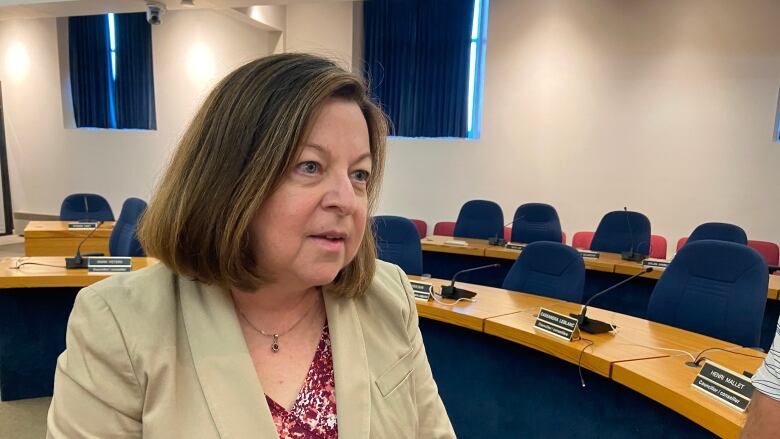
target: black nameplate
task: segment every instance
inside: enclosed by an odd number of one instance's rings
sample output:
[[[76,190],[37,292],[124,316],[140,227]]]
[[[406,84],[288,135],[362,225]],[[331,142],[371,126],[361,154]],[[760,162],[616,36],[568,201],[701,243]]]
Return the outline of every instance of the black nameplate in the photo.
[[[601,255],[597,252],[589,250],[586,250],[578,249],[578,251],[583,258],[589,258],[598,259]]]
[[[129,266],[88,266],[88,273],[104,273],[113,272],[129,272],[133,269]]]
[[[508,249],[515,250],[523,250],[526,246],[526,244],[522,244],[512,243],[511,242],[506,244],[506,248]]]
[[[642,265],[645,267],[650,267],[664,269],[670,265],[671,261],[660,259],[651,258],[647,258],[642,261]]]
[[[416,281],[410,281],[413,291],[416,300],[429,301],[433,291],[433,285],[428,283]]]
[[[132,265],[132,261],[131,257],[88,257],[88,266],[128,266]]]
[[[94,229],[98,227],[98,223],[96,222],[82,222],[78,223],[69,223],[68,225],[68,229]]]
[[[129,257],[88,257],[88,272],[93,273],[120,272],[128,272],[132,271],[132,259]]]
[[[694,380],[693,387],[736,409],[741,412],[745,411],[751,399],[754,389],[751,380],[744,376],[708,360]]]
[[[579,332],[577,325],[577,319],[567,315],[561,314],[542,308],[540,308],[534,327],[555,336],[571,341],[573,337],[577,336]]]
[[[715,363],[706,361],[699,374],[742,396],[749,399],[751,398],[754,390],[751,380],[743,375],[733,372],[726,368],[720,366]]]

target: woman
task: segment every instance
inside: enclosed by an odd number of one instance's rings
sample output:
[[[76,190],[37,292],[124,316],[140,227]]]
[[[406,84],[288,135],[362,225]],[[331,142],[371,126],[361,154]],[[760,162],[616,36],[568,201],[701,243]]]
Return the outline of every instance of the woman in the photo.
[[[404,274],[395,266],[376,261],[368,219],[381,183],[386,127],[382,113],[370,100],[361,80],[324,59],[302,54],[283,54],[257,60],[235,70],[216,86],[187,130],[141,224],[138,234],[147,252],[163,263],[132,274],[114,277],[80,291],[69,321],[66,351],[59,357],[48,423],[49,438],[175,438],[361,438],[454,437],[452,429],[434,383],[422,343],[413,296]]]

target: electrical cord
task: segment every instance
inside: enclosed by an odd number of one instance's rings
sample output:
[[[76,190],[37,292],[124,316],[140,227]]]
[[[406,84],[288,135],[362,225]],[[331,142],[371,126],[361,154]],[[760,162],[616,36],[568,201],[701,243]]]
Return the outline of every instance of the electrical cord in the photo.
[[[447,303],[437,298],[437,296],[441,296],[441,294],[433,292],[432,291],[431,296],[436,302],[446,306],[451,306],[463,301],[474,303],[476,302],[476,298],[461,298],[457,299],[453,302],[449,303]]]
[[[44,266],[58,268],[67,268],[64,266],[54,265],[29,261],[25,261],[26,257],[20,257],[16,258],[16,262],[13,266],[8,268],[15,270],[20,270],[23,266],[28,265]]]
[[[584,378],[582,374],[582,361],[583,355],[586,349],[594,345],[594,341],[580,337],[576,341],[585,341],[589,343],[581,349],[579,356],[577,365],[578,369],[578,372],[582,387],[585,388],[586,386]]]
[[[743,347],[725,348],[711,347],[713,348],[708,348],[701,351],[699,353],[693,361],[688,365],[699,367],[702,361],[709,359],[701,355],[706,352],[713,351],[721,351],[744,356],[763,360],[765,358],[757,356],[739,352],[735,352],[734,349],[739,349]]]

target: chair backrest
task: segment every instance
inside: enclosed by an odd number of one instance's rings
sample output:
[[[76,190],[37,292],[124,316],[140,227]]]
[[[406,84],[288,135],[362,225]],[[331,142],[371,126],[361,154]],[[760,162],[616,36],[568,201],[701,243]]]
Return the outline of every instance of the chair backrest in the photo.
[[[60,221],[96,220],[94,221],[114,221],[115,217],[109,204],[106,199],[97,194],[79,193],[69,195],[64,199],[61,205],[60,216]]]
[[[772,242],[761,241],[755,240],[748,240],[748,246],[754,249],[760,253],[765,260],[768,265],[780,265],[780,247],[776,244]]]
[[[680,252],[678,251],[684,246],[688,239],[688,237],[681,237],[677,242],[676,248],[676,252]]]
[[[447,221],[437,222],[434,227],[434,235],[445,236],[453,236],[455,226],[455,222]]]
[[[625,251],[633,250],[644,255],[649,255],[651,228],[649,219],[641,213],[630,211],[614,211],[606,214],[601,220],[594,234],[590,250],[618,253]]]
[[[649,257],[661,259],[665,259],[667,254],[667,241],[665,237],[658,235],[651,235],[651,239]]]
[[[574,234],[572,238],[572,247],[586,250],[590,249],[590,246],[593,238],[594,232],[590,231],[579,231]]]
[[[512,232],[511,241],[522,243],[530,243],[540,241],[561,242],[562,238],[561,226],[557,212],[553,206],[542,203],[527,203],[518,207],[515,212],[512,227]]]
[[[128,198],[123,204],[119,217],[110,236],[109,245],[109,249],[111,256],[145,256],[145,253],[138,240],[136,234],[139,220],[147,206],[146,202],[137,198]]]
[[[416,227],[417,228],[420,239],[425,238],[427,235],[427,224],[425,221],[417,219],[411,219],[411,220]]]
[[[558,242],[537,241],[525,247],[511,268],[504,281],[503,288],[505,289],[523,292],[564,300],[581,304],[585,279],[585,269],[582,257],[574,248]]]
[[[700,240],[716,240],[732,242],[744,245],[747,245],[747,236],[745,232],[741,227],[731,224],[725,223],[711,222],[698,225],[693,231],[688,238],[687,242],[689,243]]]
[[[503,239],[506,241],[511,241],[512,232],[512,228],[508,226],[505,226],[504,228],[503,235]]]
[[[647,311],[648,319],[710,336],[744,346],[753,347],[759,343],[768,286],[767,266],[760,254],[748,246],[725,241],[711,240],[702,240],[688,243],[680,249],[657,283],[650,298]]]
[[[374,235],[377,251],[377,258],[398,265],[406,273],[412,275],[422,275],[422,253],[419,234],[416,227],[409,219],[396,216],[375,216],[373,219]]]
[[[503,217],[503,213],[500,206],[495,202],[484,200],[472,200],[465,203],[460,210],[455,226],[453,236],[458,237],[481,239],[488,239],[494,237],[503,237],[504,224]]]

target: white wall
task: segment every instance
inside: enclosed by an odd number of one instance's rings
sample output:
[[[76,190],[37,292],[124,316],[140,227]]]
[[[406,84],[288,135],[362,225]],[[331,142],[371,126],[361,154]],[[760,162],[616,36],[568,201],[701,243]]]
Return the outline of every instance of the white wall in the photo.
[[[340,2],[291,4],[287,5],[286,18],[286,51],[291,52],[307,52],[329,57],[340,62],[347,69],[351,68],[353,48],[353,4],[350,0]]]
[[[716,220],[740,223],[752,238],[780,242],[780,203],[778,178],[780,143],[771,141],[780,87],[780,2],[773,0],[687,0],[650,2],[642,0],[491,0],[487,53],[483,137],[475,140],[390,139],[389,160],[380,211],[428,220],[430,229],[437,220],[454,220],[461,204],[471,198],[490,198],[501,204],[508,219],[522,202],[541,201],[556,205],[569,238],[576,230],[593,230],[604,212],[627,205],[650,216],[654,232],[667,236],[670,245],[701,222]],[[266,33],[208,11],[170,12],[164,25],[153,29],[158,132],[126,132],[63,130],[58,78],[55,21],[0,22],[0,73],[5,101],[14,210],[54,214],[66,193],[97,190],[107,195],[116,210],[126,196],[147,197],[175,142],[203,93],[181,70],[187,65],[188,45],[200,40],[213,49],[216,78],[244,60],[269,52]],[[360,38],[351,2],[291,5],[286,9],[287,51],[306,50],[338,57],[348,65],[353,55],[353,38]],[[23,81],[14,83],[4,63],[10,46],[17,39],[28,53],[30,67]]]
[[[454,220],[462,203],[475,197],[500,202],[508,222],[519,204],[536,201],[552,203],[558,210],[565,231],[594,230],[603,213],[626,206],[649,215],[654,231],[668,237],[671,255],[677,238],[688,234],[697,224],[708,221],[734,222],[746,229],[750,238],[780,242],[780,143],[772,141],[780,84],[780,2],[769,0],[689,0],[650,2],[639,0],[490,0],[483,133],[480,140],[390,139],[389,158],[380,212],[426,219],[430,230],[437,220]]]
[[[162,25],[153,27],[153,56],[158,130],[154,131],[127,131],[64,129],[61,95],[56,19],[43,19],[0,22],[0,77],[2,81],[12,194],[14,211],[50,214],[58,214],[60,204],[65,195],[76,192],[96,192],[106,196],[118,216],[124,198],[132,196],[148,199],[161,172],[186,125],[214,82],[242,63],[269,53],[268,36],[266,32],[213,11],[212,10],[169,11]]]

